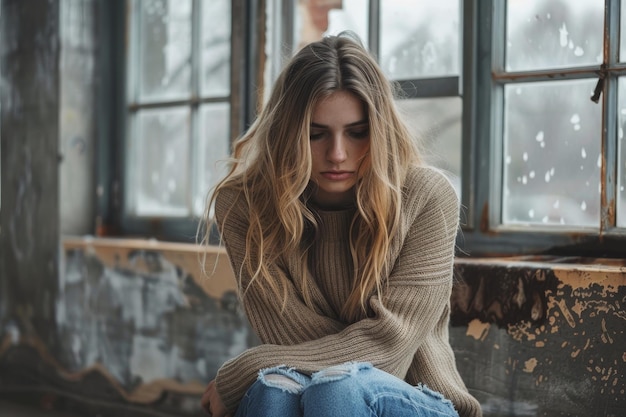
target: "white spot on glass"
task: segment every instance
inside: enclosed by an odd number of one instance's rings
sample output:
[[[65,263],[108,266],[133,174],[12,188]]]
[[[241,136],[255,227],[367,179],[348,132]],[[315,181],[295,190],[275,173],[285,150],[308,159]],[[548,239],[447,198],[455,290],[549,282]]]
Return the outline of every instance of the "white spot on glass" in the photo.
[[[582,201],[581,205],[580,207],[582,211],[586,211],[587,207],[587,205],[585,201]]]
[[[528,153],[526,152],[524,152],[522,158],[523,156],[523,160],[526,161],[528,160]]]
[[[534,216],[535,214],[533,209],[530,209],[528,212],[529,219],[530,217],[531,219],[535,217]]]
[[[536,178],[535,177],[535,171],[531,171],[529,174],[529,177],[532,179]]]
[[[581,157],[584,159],[586,159],[587,156],[586,151],[584,147],[582,147],[581,152]]]
[[[580,47],[579,46],[575,48],[574,53],[575,56],[579,57],[584,55],[584,50]]]
[[[168,182],[168,189],[170,192],[174,192],[176,189],[176,181],[174,179],[170,179]]]
[[[562,47],[566,47],[568,43],[568,32],[565,23],[563,23],[563,24],[559,30],[560,40],[560,46]]]
[[[544,139],[544,133],[543,131],[539,131],[536,136],[535,138],[537,142],[542,142]]]

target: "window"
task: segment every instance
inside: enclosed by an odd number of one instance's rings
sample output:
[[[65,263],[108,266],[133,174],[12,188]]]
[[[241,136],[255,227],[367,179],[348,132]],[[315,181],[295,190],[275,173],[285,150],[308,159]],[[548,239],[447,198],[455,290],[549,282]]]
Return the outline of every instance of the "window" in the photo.
[[[219,163],[228,156],[231,134],[233,127],[231,109],[231,0],[129,0],[127,2],[129,45],[126,58],[126,100],[124,153],[124,230],[132,232],[147,233],[176,240],[192,238],[195,231],[194,219],[202,214],[207,193],[225,173],[226,165]]]
[[[469,2],[465,22],[474,22],[476,29],[468,80],[474,93],[464,105],[476,118],[463,120],[475,126],[463,139],[473,150],[472,171],[463,170],[464,175],[475,175],[472,179],[475,189],[470,201],[471,223],[464,234],[470,249],[479,252],[527,252],[543,252],[574,255],[619,256],[626,230],[623,129],[625,107],[622,76],[626,74],[623,54],[619,57],[620,2],[597,0],[574,1],[534,1]]]
[[[223,173],[224,166],[215,163],[227,156],[230,142],[256,114],[256,91],[267,94],[286,58],[307,42],[347,29],[356,32],[378,59],[384,71],[404,89],[398,103],[422,146],[427,160],[446,171],[461,197],[463,230],[458,243],[462,251],[475,256],[532,253],[618,256],[626,238],[626,162],[624,127],[626,123],[626,42],[622,42],[626,13],[621,1],[474,1],[442,0],[438,2],[399,0],[267,0],[262,11],[256,2],[181,0],[127,0],[129,37],[124,115],[123,232],[178,239],[180,230],[192,237],[207,191]]]

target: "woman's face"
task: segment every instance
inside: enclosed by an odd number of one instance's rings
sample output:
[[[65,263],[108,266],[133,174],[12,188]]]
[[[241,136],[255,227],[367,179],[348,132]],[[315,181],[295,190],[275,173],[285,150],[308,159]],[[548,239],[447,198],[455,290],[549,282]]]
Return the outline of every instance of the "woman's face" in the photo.
[[[364,103],[350,92],[338,91],[317,103],[313,110],[310,132],[310,143],[312,159],[312,175],[311,179],[317,186],[313,199],[320,207],[329,209],[345,207],[353,203],[355,198],[354,186],[368,164],[363,162],[369,150],[370,138],[369,123]]]

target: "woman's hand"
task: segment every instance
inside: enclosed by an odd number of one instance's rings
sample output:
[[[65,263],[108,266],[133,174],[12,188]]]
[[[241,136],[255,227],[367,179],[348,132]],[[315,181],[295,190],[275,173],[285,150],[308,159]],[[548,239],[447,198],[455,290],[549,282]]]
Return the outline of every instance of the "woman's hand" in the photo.
[[[201,402],[202,407],[210,416],[215,417],[230,417],[230,415],[227,411],[216,389],[215,380],[212,380],[208,385],[202,397]]]

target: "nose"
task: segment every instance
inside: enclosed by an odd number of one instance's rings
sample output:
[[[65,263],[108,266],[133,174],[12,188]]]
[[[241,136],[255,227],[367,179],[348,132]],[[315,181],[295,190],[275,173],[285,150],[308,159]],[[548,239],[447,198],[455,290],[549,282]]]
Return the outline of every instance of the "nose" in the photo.
[[[329,142],[329,147],[327,151],[327,157],[328,161],[335,163],[339,163],[344,162],[347,158],[347,152],[343,137],[335,137]]]

